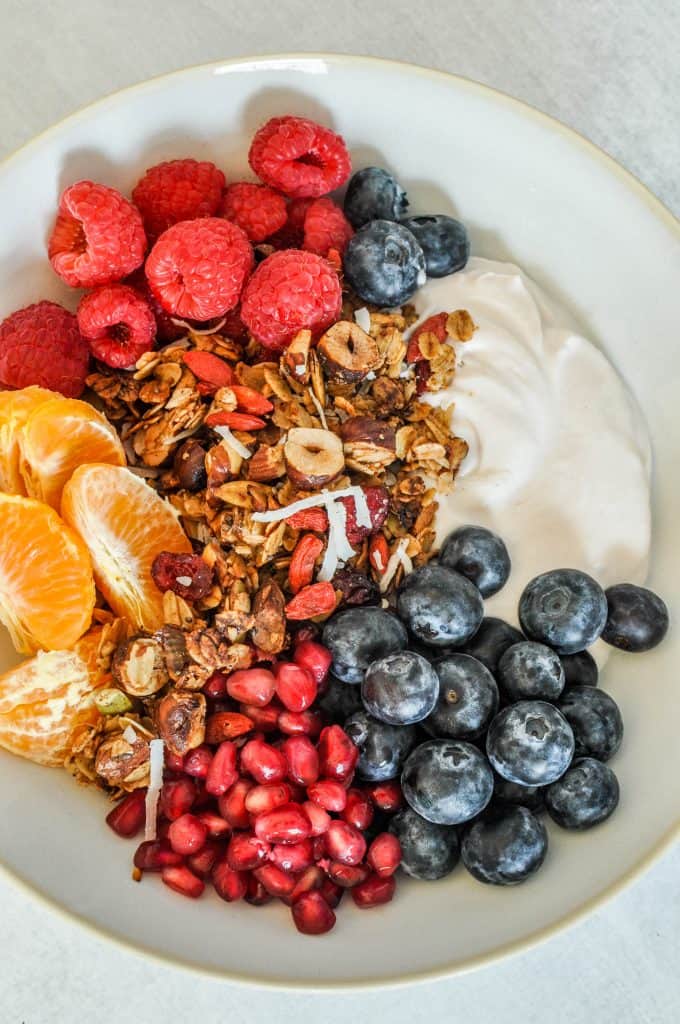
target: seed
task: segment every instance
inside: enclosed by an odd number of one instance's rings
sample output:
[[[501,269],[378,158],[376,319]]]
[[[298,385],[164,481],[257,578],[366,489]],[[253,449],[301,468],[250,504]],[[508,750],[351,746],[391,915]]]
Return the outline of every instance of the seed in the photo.
[[[293,904],[292,909],[292,916],[297,929],[303,934],[315,935],[325,933],[331,930],[335,924],[336,918],[334,913],[318,890],[303,892]]]
[[[321,892],[331,909],[335,909],[339,904],[344,894],[344,889],[329,878],[325,876],[320,887]]]
[[[302,893],[310,891],[314,889],[320,889],[323,893],[323,888],[324,884],[327,880],[325,874],[319,866],[313,864],[304,870],[297,880],[291,895],[291,901],[293,904]],[[292,851],[298,848],[297,846],[288,848]]]
[[[237,780],[224,795],[220,796],[218,800],[219,812],[233,829],[246,829],[250,827],[250,816],[245,805],[245,797],[254,784],[251,780],[242,778]]]
[[[274,864],[267,864],[253,871],[254,876],[272,896],[288,901],[296,885],[296,879],[282,870]]]
[[[325,846],[329,857],[343,864],[355,866],[362,861],[366,853],[366,841],[362,833],[352,825],[340,820],[333,820],[325,834]]]
[[[227,680],[227,676],[219,671],[215,671],[209,678],[203,686],[203,693],[208,697],[214,700],[221,700],[225,698],[227,694],[226,684]]]
[[[176,820],[191,809],[194,804],[197,793],[196,785],[189,777],[166,781],[161,789],[160,800],[160,810],[164,817],[170,821]]]
[[[403,805],[403,796],[400,784],[395,780],[388,780],[390,781],[370,784],[363,788],[368,795],[373,803],[378,809],[388,813],[394,813]]]
[[[197,853],[188,857],[187,863],[190,869],[199,877],[204,879],[209,876],[214,865],[222,851],[221,845],[213,840],[207,842],[202,849]]]
[[[230,902],[241,899],[246,895],[248,880],[248,875],[244,872],[236,871],[228,865],[226,858],[222,858],[214,864],[211,874],[211,879],[216,892],[221,899]]]
[[[329,672],[332,661],[332,656],[326,648],[310,639],[298,643],[294,651],[293,657],[296,664],[308,671],[319,687],[324,682]]]
[[[243,832],[232,835],[227,847],[226,856],[228,864],[233,870],[246,871],[254,869],[266,861],[271,849],[270,843],[255,834]]]
[[[382,878],[392,876],[399,866],[401,861],[401,847],[398,838],[390,833],[380,833],[370,844],[366,858],[367,862],[377,875]]]
[[[264,707],[259,707],[255,705],[244,704],[240,704],[240,710],[242,714],[250,719],[254,728],[264,733],[269,733],[277,730],[280,716],[282,710],[281,705],[273,702]]]
[[[297,874],[311,866],[314,862],[312,840],[303,840],[295,845],[275,844],[272,848],[270,855],[270,861],[283,871],[293,874]]]
[[[288,776],[294,782],[302,786],[306,787],[317,781],[319,773],[319,760],[317,750],[308,738],[303,735],[289,737],[282,745],[282,751],[287,763]]]
[[[310,709],[302,712],[282,711],[278,716],[277,724],[280,731],[287,735],[307,735],[315,737],[319,735],[323,726],[323,722],[319,713]]]
[[[261,906],[271,902],[272,898],[271,894],[267,891],[259,880],[253,874],[247,875],[247,888],[245,898],[246,902],[254,906]]]
[[[270,843],[294,844],[311,836],[311,823],[299,804],[290,803],[281,806],[268,813],[258,816],[254,824],[255,834],[260,838]]]
[[[183,856],[190,856],[200,851],[204,846],[208,836],[208,830],[205,824],[193,814],[187,812],[171,823],[168,833],[169,841],[174,851]]]
[[[356,828],[363,831],[370,827],[374,817],[374,808],[367,794],[360,790],[351,788],[347,791],[346,798],[346,806],[341,812],[342,819]]]
[[[186,774],[195,778],[206,779],[213,757],[213,753],[207,745],[202,745],[186,753],[183,763],[183,769]]]
[[[282,663],[276,667],[276,689],[277,695],[282,704],[291,712],[303,712],[312,705],[317,696],[318,686],[311,674],[296,664],[288,663]]]
[[[319,740],[318,749],[321,775],[346,783],[353,775],[359,756],[359,750],[340,726],[331,724],[322,730]]]
[[[318,805],[327,811],[334,812],[342,812],[346,806],[347,798],[347,793],[342,784],[336,781],[324,779],[308,786],[307,792],[310,800]]]
[[[245,796],[245,807],[250,814],[256,815],[270,811],[283,804],[290,802],[291,798],[291,789],[286,783],[255,785]]]
[[[224,741],[217,749],[210,764],[205,781],[206,792],[214,796],[221,796],[238,780],[237,759],[237,747],[232,741]]]
[[[122,837],[129,838],[137,834],[144,824],[145,818],[145,790],[135,790],[120,801],[110,812],[106,817],[106,821],[110,828]]]
[[[275,676],[269,671],[261,668],[252,668],[234,672],[228,677],[226,686],[227,692],[232,699],[245,704],[263,707],[269,703],[274,695],[276,684]]]
[[[280,782],[285,780],[288,770],[286,759],[282,752],[262,740],[254,739],[247,742],[241,751],[241,770],[250,774],[258,783]]]
[[[135,867],[143,871],[161,871],[163,867],[177,865],[182,863],[182,856],[174,851],[166,839],[157,839],[153,841],[147,841],[140,844],[135,853],[133,860]]]
[[[220,838],[226,836],[231,832],[231,828],[228,822],[221,816],[209,810],[201,810],[196,816],[201,820],[206,827],[210,838]]]
[[[376,874],[372,874],[352,889],[352,898],[359,909],[368,909],[391,901],[395,892],[396,884],[394,877],[383,878]]]
[[[168,887],[181,894],[190,898],[197,898],[201,896],[205,888],[204,882],[194,874],[186,866],[171,866],[163,869],[161,873],[162,880]]]
[[[312,830],[311,835],[315,837],[323,835],[327,829],[331,821],[329,814],[319,805],[311,801],[307,801],[302,804],[303,809],[311,824]]]
[[[330,879],[336,884],[344,889],[353,887],[362,882],[369,876],[370,872],[366,865],[348,865],[335,861],[331,861],[327,868],[327,872]]]

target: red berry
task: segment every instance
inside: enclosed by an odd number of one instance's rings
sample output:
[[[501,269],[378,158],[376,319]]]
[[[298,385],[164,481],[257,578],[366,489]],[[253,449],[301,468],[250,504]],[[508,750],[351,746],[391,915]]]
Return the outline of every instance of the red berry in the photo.
[[[147,243],[141,216],[133,204],[116,190],[107,186],[84,180],[67,187],[60,198],[58,215],[48,243],[48,255],[54,270],[69,286],[87,288],[119,281],[140,266],[143,261]]]
[[[166,839],[157,839],[153,841],[142,842],[136,851],[133,860],[134,866],[143,871],[160,871],[163,867],[177,865],[182,863],[182,856],[174,851]]]
[[[207,745],[203,744],[198,747],[192,749],[184,756],[183,765],[183,771],[188,775],[194,778],[205,779],[207,776],[213,756],[212,750]]]
[[[184,856],[189,856],[201,850],[208,836],[207,827],[195,815],[187,813],[173,821],[168,831],[168,837],[174,852]]]
[[[145,269],[150,288],[165,310],[179,317],[205,321],[221,316],[236,306],[245,281],[252,268],[253,258],[252,248],[245,234],[234,224],[219,218],[206,218],[179,222],[163,233],[154,245],[147,259]]]
[[[135,790],[120,801],[106,817],[106,824],[121,837],[129,838],[137,834],[144,824],[145,818],[145,790]]]
[[[287,228],[292,232],[298,233],[300,244],[296,247],[301,248],[306,216],[308,210],[315,200],[311,197],[292,199],[288,208],[288,215]]]
[[[204,882],[190,871],[186,866],[177,866],[175,867],[167,867],[162,870],[161,875],[162,880],[168,887],[181,894],[190,898],[197,898],[201,896],[205,888]]]
[[[318,746],[320,765],[320,771],[323,776],[342,782],[348,781],[353,775],[359,756],[359,750],[349,737],[339,725],[332,725],[324,728],[321,733]]]
[[[79,305],[77,315],[80,332],[87,342],[94,357],[109,366],[116,368],[131,368],[143,354],[153,348],[156,334],[156,322],[151,308],[135,289],[126,284],[112,284],[101,286],[83,297]]]
[[[174,322],[170,315],[164,310],[150,289],[142,266],[141,267],[132,274],[126,277],[124,283],[133,288],[148,305],[154,316],[156,328],[156,338],[158,342],[170,342],[185,337],[187,333],[186,327]]]
[[[303,809],[310,822],[312,831],[311,832],[312,837],[318,837],[323,835],[326,831],[331,821],[330,815],[318,804],[310,800],[302,804]]]
[[[209,876],[215,863],[222,852],[222,845],[212,840],[208,840],[204,845],[200,851],[192,855],[187,858],[187,865],[195,874],[201,878],[205,878]]]
[[[327,811],[339,813],[343,811],[346,805],[347,799],[347,792],[341,783],[333,780],[323,779],[309,786],[307,791],[310,800],[323,808]]]
[[[230,867],[225,856],[214,864],[211,874],[211,879],[217,895],[222,899],[228,902],[239,900],[247,894],[248,876],[245,872],[237,871]]]
[[[251,870],[265,862],[270,854],[270,843],[249,832],[234,833],[229,842],[226,854],[228,864],[235,870]]]
[[[237,760],[237,747],[231,740],[221,742],[212,759],[205,781],[205,789],[211,796],[223,796],[238,779]]]
[[[368,878],[361,882],[352,889],[352,898],[359,909],[368,909],[391,901],[395,892],[396,884],[394,877],[381,877],[376,874],[371,874]]]
[[[18,389],[32,385],[38,385],[70,397],[78,397],[84,391],[90,355],[88,346],[80,334],[76,316],[55,303],[44,301],[16,311],[0,323],[0,387]]]
[[[306,735],[289,736],[284,742],[281,748],[287,763],[289,779],[303,787],[309,786],[317,780],[319,772],[319,762],[317,750]]]
[[[282,752],[262,740],[252,739],[245,744],[241,751],[241,770],[250,774],[258,783],[279,782],[286,780],[288,768],[286,760]]]
[[[219,812],[233,829],[247,829],[250,825],[250,816],[245,805],[246,794],[253,788],[253,782],[248,779],[238,779],[225,794],[219,797],[218,802]]]
[[[307,839],[293,845],[275,844],[272,848],[270,855],[270,861],[283,871],[296,874],[308,868],[314,861],[312,844],[311,840]]]
[[[264,707],[259,707],[255,705],[243,704],[240,705],[240,711],[251,720],[254,728],[261,732],[267,733],[276,731],[279,725],[279,721],[281,713],[281,706],[277,703],[271,703]]]
[[[269,843],[294,844],[311,836],[311,822],[300,805],[292,803],[281,806],[268,813],[258,816],[254,822],[255,835]]]
[[[300,329],[308,329],[318,334],[336,321],[340,313],[342,297],[340,284],[337,274],[325,260],[313,253],[292,249],[271,254],[257,268],[244,289],[241,305],[241,314],[243,321],[257,340],[265,347],[277,351],[284,349]]]
[[[348,151],[343,139],[329,129],[305,118],[286,116],[271,119],[257,131],[252,141],[249,153],[249,163],[256,174],[267,184],[294,198],[322,196],[343,184],[350,175],[351,163]]]
[[[276,686],[276,693],[282,704],[290,711],[299,713],[304,711],[311,706],[316,698],[318,690],[317,684],[309,672],[294,663],[280,663],[275,670]]]
[[[245,796],[245,806],[250,815],[256,815],[267,812],[290,801],[292,796],[290,787],[285,783],[269,783],[254,786]]]
[[[364,789],[367,793],[375,806],[381,810],[390,813],[396,812],[403,805],[403,797],[400,784],[397,780],[390,780],[385,782],[379,782],[366,785]]]
[[[268,705],[274,695],[276,683],[274,675],[268,670],[261,668],[253,668],[234,672],[227,679],[227,692],[231,698],[242,703],[262,707]]]
[[[319,713],[311,710],[297,713],[285,710],[278,715],[278,727],[281,732],[287,735],[301,735],[318,736],[322,728],[323,724],[322,719]]]
[[[225,183],[224,174],[210,161],[199,161],[189,158],[163,162],[148,169],[132,191],[132,199],[141,214],[148,237],[155,238],[172,225],[181,221],[211,217],[218,211]]]
[[[305,892],[296,899],[292,906],[292,916],[297,929],[303,934],[316,935],[325,933],[331,930],[335,924],[337,918],[319,890],[314,889]]]
[[[341,863],[354,866],[360,864],[366,854],[366,841],[362,833],[352,825],[340,820],[332,820],[325,834],[325,846],[329,857]]]
[[[366,793],[357,789],[348,789],[346,796],[346,805],[344,809],[341,813],[341,817],[347,822],[360,830],[365,830],[371,825],[374,815],[374,810],[371,801]]]
[[[312,202],[306,212],[304,222],[304,235],[302,248],[308,251],[314,252],[321,256],[327,257],[332,248],[342,255],[354,232],[352,227],[341,209],[330,198],[321,198]]]
[[[352,496],[339,499],[343,504],[346,510],[346,533],[349,543],[356,546],[362,542],[365,538],[381,529],[387,517],[389,510],[389,494],[386,488],[379,486],[362,487],[368,507],[372,526],[368,527],[358,525],[355,500]]]
[[[368,865],[381,877],[388,877],[396,871],[401,861],[401,847],[398,839],[390,833],[381,833],[371,842],[366,858]]]
[[[253,875],[271,895],[287,901],[290,897],[296,885],[296,879],[291,875],[282,870],[274,864],[266,864],[259,868],[254,869]]]
[[[288,217],[285,197],[266,186],[243,182],[229,185],[224,194],[221,209],[222,216],[239,226],[253,243],[262,242],[286,224]]]
[[[196,799],[196,786],[192,779],[185,777],[179,779],[166,781],[161,789],[160,800],[160,810],[164,817],[170,821],[174,821],[191,809]]]
[[[189,602],[194,602],[208,595],[213,585],[213,571],[199,554],[180,554],[162,550],[155,558],[151,567],[151,574],[155,584],[161,592],[171,591]]]
[[[294,662],[311,674],[317,685],[320,686],[325,681],[332,663],[332,657],[328,649],[312,640],[304,640],[296,645],[293,655]]]
[[[338,861],[332,861],[328,864],[327,871],[328,875],[332,882],[344,889],[353,887],[366,880],[370,873],[369,869],[365,864],[353,865],[348,865]]]

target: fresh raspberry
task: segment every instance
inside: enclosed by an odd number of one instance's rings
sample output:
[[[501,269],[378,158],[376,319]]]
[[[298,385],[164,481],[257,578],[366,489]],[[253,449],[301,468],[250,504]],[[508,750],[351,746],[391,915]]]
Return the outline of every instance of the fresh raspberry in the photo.
[[[114,368],[132,367],[143,353],[153,348],[156,332],[156,322],[151,308],[133,287],[123,284],[116,284],[101,287],[84,296],[79,305],[77,315],[79,328],[96,359]]]
[[[304,221],[307,210],[314,200],[309,198],[292,199],[288,206],[288,219],[282,228],[267,239],[268,243],[278,250],[294,248],[299,249],[303,248],[304,232]]]
[[[352,227],[341,209],[330,198],[321,198],[312,202],[306,212],[304,220],[304,232],[303,249],[310,251],[326,257],[332,249],[342,254],[354,232]]]
[[[151,290],[142,267],[125,279],[124,283],[133,287],[150,307],[156,322],[156,339],[160,342],[170,342],[186,336],[187,332],[186,327],[173,321],[172,317],[164,310]]]
[[[113,188],[85,180],[69,186],[61,196],[57,218],[48,243],[48,255],[54,270],[69,286],[87,288],[119,281],[142,264],[148,246],[140,213],[126,198]]]
[[[244,290],[241,307],[241,318],[255,338],[267,349],[283,350],[299,330],[306,329],[319,333],[331,325],[339,316],[342,298],[338,276],[325,260],[315,254],[299,250],[292,249],[271,254],[258,266]]]
[[[287,116],[271,119],[257,131],[250,147],[249,162],[253,170],[267,185],[280,190],[292,198],[322,196],[343,184],[349,176],[351,169],[350,157],[343,139],[329,129],[305,118]]]
[[[89,350],[79,331],[76,316],[56,303],[43,301],[14,312],[0,324],[0,384],[6,388],[21,388],[36,384],[69,397],[79,397],[84,390],[89,360]]]
[[[211,162],[192,159],[178,159],[161,163],[149,168],[133,190],[132,199],[141,213],[148,236],[154,240],[172,225],[181,221],[213,216],[219,208],[225,183],[224,174]]]
[[[310,207],[316,201],[311,198],[300,198],[291,200],[288,209],[288,227],[293,231],[299,232],[301,239],[304,232],[306,215]]]
[[[362,487],[368,506],[372,527],[361,526],[357,523],[355,499],[351,497],[339,498],[346,510],[346,533],[348,541],[352,545],[360,544],[366,537],[377,532],[383,525],[387,517],[389,509],[389,494],[383,486],[367,486]]]
[[[261,242],[282,228],[286,223],[288,215],[285,197],[264,185],[241,182],[229,186],[224,193],[221,212],[226,219],[238,225],[253,243]]]
[[[247,341],[248,337],[248,331],[241,318],[240,311],[240,305],[223,316],[224,322],[220,329],[220,334],[234,341],[243,342]]]
[[[166,311],[179,317],[193,319],[203,322],[222,315],[235,307],[238,302],[244,283],[253,266],[253,250],[245,234],[238,226],[220,218],[203,218],[178,223],[164,232],[154,245],[146,262],[146,275],[152,291]]]

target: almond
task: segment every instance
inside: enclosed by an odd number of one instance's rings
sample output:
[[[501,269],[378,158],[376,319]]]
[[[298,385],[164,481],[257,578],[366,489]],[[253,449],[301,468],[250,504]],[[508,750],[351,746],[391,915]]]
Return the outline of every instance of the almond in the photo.
[[[346,382],[357,382],[364,379],[370,371],[376,368],[380,362],[379,350],[375,341],[355,323],[350,321],[339,321],[328,330],[320,339],[317,350],[323,362],[326,373],[329,378]]]
[[[308,361],[312,337],[310,330],[302,330],[297,333],[281,358],[282,367],[290,378],[300,384],[307,384],[309,380],[309,372]]]
[[[258,482],[266,482],[275,480],[285,475],[286,471],[283,450],[280,446],[274,447],[261,445],[249,461],[248,474],[249,479]]]
[[[284,450],[284,455],[288,476],[297,486],[316,491],[329,483],[341,474],[345,464],[342,440],[330,431],[317,428],[293,428],[289,431]]]

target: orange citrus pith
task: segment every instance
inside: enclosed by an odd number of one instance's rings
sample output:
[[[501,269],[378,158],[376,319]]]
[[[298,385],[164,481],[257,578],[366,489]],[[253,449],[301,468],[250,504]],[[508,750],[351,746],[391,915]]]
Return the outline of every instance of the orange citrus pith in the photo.
[[[151,487],[124,467],[100,464],[84,465],[76,470],[64,489],[62,500],[62,514],[67,523],[80,535],[90,551],[97,585],[116,615],[126,618],[137,628],[152,630],[160,628],[164,622],[162,596],[151,577],[151,565],[158,552],[191,553],[191,544],[181,527],[174,511]]]
[[[23,429],[31,414],[41,406],[55,397],[54,392],[35,386],[15,391],[0,391],[0,491],[25,495],[26,489],[20,470],[20,439]]]
[[[73,646],[90,625],[95,599],[95,591],[90,557],[84,543],[49,506],[25,497],[0,493],[0,619],[7,628],[16,649],[24,653],[32,653],[40,649],[59,650]]]

